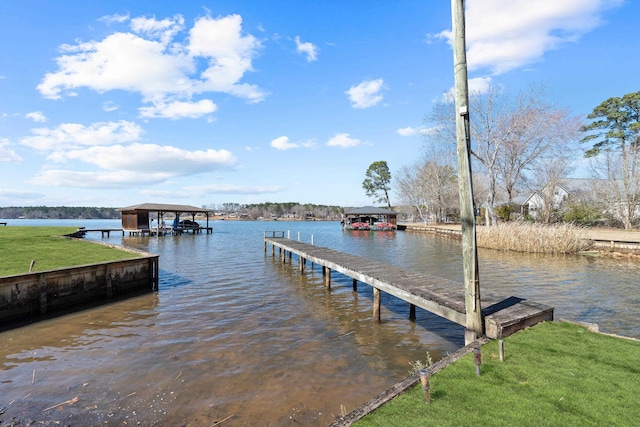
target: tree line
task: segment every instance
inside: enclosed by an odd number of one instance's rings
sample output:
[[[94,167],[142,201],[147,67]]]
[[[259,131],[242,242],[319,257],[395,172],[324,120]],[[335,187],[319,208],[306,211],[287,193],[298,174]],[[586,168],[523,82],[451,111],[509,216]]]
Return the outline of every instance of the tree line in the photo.
[[[279,218],[289,216],[293,218],[327,220],[338,220],[345,211],[344,207],[312,204],[302,204],[295,202],[264,202],[266,203],[252,204],[226,203],[203,205],[203,209],[209,209],[215,213],[220,213],[224,215],[234,214],[252,219],[257,219],[261,217],[268,219],[275,217]],[[117,208],[101,207],[77,207],[61,206],[55,207],[36,206],[32,207],[0,207],[0,218],[7,219],[17,219],[21,218],[30,219],[121,219],[121,213]]]
[[[79,207],[59,206],[55,207],[39,206],[31,207],[6,207],[0,208],[0,218],[7,219],[17,219],[21,218],[30,219],[119,219],[121,216],[117,208],[101,207]]]
[[[533,86],[527,90],[513,95],[500,88],[492,87],[486,92],[469,94],[471,152],[473,164],[473,190],[474,204],[488,226],[513,218],[515,209],[518,205],[515,200],[534,193],[543,201],[543,208],[534,219],[544,222],[562,221],[589,222],[607,218],[629,229],[640,221],[640,92],[610,98],[595,108],[585,119],[571,115],[567,109],[557,107],[547,99],[544,88]],[[424,119],[430,125],[425,135],[424,154],[415,163],[401,167],[392,183],[402,204],[410,206],[420,219],[442,222],[459,207],[456,162],[455,108],[453,100],[444,96]],[[592,196],[558,200],[557,185],[571,174],[578,163],[588,172],[593,184]],[[586,150],[580,144],[590,145]]]
[[[215,213],[220,213],[224,215],[236,214],[251,219],[257,219],[261,218],[266,219],[288,217],[302,219],[333,220],[339,219],[345,210],[343,207],[331,205],[301,204],[297,202],[264,202],[251,204],[227,203],[212,204],[204,205],[203,208],[212,210]]]

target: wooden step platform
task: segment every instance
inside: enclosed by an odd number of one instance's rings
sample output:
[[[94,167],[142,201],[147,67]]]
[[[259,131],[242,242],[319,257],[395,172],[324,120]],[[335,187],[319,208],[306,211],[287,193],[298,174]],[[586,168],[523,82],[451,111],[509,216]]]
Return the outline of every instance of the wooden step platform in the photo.
[[[272,255],[275,256],[275,247],[279,248],[281,258],[283,263],[295,253],[299,258],[299,267],[302,272],[307,260],[322,266],[325,277],[325,286],[330,287],[332,270],[338,272],[354,279],[354,290],[358,281],[374,287],[374,318],[380,320],[379,291],[385,292],[410,303],[410,317],[415,317],[415,306],[419,307],[463,326],[466,325],[464,290],[463,284],[446,279],[401,269],[395,266],[330,249],[284,238],[284,232],[265,232],[264,245],[265,253],[269,244],[272,248]],[[487,292],[481,292],[481,305],[486,337],[495,339],[505,337],[527,327],[546,320],[553,320],[553,307],[513,296],[506,297],[493,295]]]

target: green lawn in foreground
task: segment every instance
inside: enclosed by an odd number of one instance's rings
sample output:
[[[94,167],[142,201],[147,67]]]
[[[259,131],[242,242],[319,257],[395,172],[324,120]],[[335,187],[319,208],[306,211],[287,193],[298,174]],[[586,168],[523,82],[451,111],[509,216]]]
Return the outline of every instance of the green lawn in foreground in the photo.
[[[472,353],[431,377],[431,405],[426,405],[423,391],[419,384],[364,418],[356,426],[604,426],[640,426],[640,342],[597,334],[577,325],[563,322],[546,322],[504,339],[506,362],[500,362],[498,354],[498,342],[494,340],[482,347],[481,377],[476,376]]]
[[[60,237],[77,231],[74,227],[20,227],[2,226],[0,230],[0,276],[28,273],[31,261],[35,259],[36,263],[33,271],[42,271],[108,261],[135,258],[141,255],[93,243]]]

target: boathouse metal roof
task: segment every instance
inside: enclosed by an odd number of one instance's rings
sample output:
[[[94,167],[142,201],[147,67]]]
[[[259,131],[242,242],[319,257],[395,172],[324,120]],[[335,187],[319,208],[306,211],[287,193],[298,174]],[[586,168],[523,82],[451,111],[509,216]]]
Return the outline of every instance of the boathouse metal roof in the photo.
[[[364,206],[366,207],[355,208],[345,213],[345,215],[396,215],[398,213],[390,210],[372,206]]]
[[[120,208],[117,210],[124,212],[129,212],[133,211],[144,212],[142,211],[151,212],[178,212],[201,213],[207,213],[213,211],[209,209],[199,208],[194,206],[186,205],[169,204],[153,203],[144,203],[136,205]]]

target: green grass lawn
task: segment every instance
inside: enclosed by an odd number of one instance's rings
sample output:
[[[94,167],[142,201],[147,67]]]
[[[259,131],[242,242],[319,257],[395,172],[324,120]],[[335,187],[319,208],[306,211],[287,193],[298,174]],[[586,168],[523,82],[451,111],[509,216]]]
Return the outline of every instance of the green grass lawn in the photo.
[[[135,258],[141,255],[89,242],[60,237],[77,231],[74,227],[21,227],[2,226],[0,230],[0,276],[14,275],[28,273],[31,261],[36,260],[34,271],[41,271],[116,260]]]
[[[562,322],[546,322],[504,339],[505,363],[499,360],[497,340],[492,341],[482,347],[481,377],[476,377],[473,354],[469,354],[431,377],[431,405],[425,404],[424,392],[419,384],[354,424],[359,427],[368,426],[616,426],[632,426],[640,424],[640,342],[598,334],[574,324]]]

